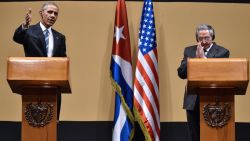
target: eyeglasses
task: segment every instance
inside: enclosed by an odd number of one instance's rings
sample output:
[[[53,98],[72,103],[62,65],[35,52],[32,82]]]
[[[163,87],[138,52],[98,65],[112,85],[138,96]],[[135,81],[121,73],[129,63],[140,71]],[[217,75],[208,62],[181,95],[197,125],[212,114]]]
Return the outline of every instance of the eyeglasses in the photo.
[[[198,37],[198,40],[201,41],[205,40],[206,41],[211,40],[211,37],[209,36],[205,36],[203,37]]]

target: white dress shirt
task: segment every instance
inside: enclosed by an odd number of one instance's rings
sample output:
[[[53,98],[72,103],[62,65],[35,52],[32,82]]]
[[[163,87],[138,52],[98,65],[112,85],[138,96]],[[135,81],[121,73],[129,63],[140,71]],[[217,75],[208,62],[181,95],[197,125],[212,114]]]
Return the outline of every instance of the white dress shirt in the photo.
[[[209,51],[213,45],[213,43],[212,43],[209,48],[206,49],[206,53],[205,51],[204,53],[206,57]]]
[[[49,46],[47,54],[48,57],[52,57],[53,53],[54,44],[54,40],[51,28],[50,26],[47,30],[49,31]],[[45,29],[46,31],[46,27],[40,22],[40,26],[43,32],[44,32]]]

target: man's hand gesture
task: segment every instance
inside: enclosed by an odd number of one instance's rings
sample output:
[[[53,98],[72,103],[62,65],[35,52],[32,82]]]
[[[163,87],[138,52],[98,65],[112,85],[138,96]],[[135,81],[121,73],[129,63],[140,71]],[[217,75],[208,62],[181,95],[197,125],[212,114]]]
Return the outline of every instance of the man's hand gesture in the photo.
[[[25,28],[29,28],[29,27],[31,20],[32,17],[31,12],[31,8],[29,8],[28,11],[28,13],[26,13],[25,20],[23,24],[24,29]]]
[[[196,58],[206,58],[204,51],[204,48],[201,44],[201,42],[198,42],[197,47],[196,54]]]

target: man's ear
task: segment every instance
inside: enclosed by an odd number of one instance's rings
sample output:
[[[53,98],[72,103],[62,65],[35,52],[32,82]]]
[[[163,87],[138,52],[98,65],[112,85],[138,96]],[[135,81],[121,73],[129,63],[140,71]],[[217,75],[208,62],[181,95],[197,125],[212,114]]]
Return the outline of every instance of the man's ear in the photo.
[[[42,10],[40,10],[39,13],[42,18]]]

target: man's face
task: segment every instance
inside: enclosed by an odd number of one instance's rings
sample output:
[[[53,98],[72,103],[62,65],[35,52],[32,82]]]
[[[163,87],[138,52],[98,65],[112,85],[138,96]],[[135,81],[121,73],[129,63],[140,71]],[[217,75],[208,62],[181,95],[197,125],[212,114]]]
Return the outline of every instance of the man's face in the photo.
[[[47,29],[48,28],[53,25],[56,21],[58,16],[58,13],[59,11],[57,7],[53,5],[48,5],[45,10],[40,11],[41,17],[41,21],[44,25]]]
[[[210,46],[212,42],[212,38],[210,34],[209,35],[209,30],[201,30],[200,32],[199,30],[198,37],[198,41],[202,43],[201,44],[205,49],[210,47]]]

